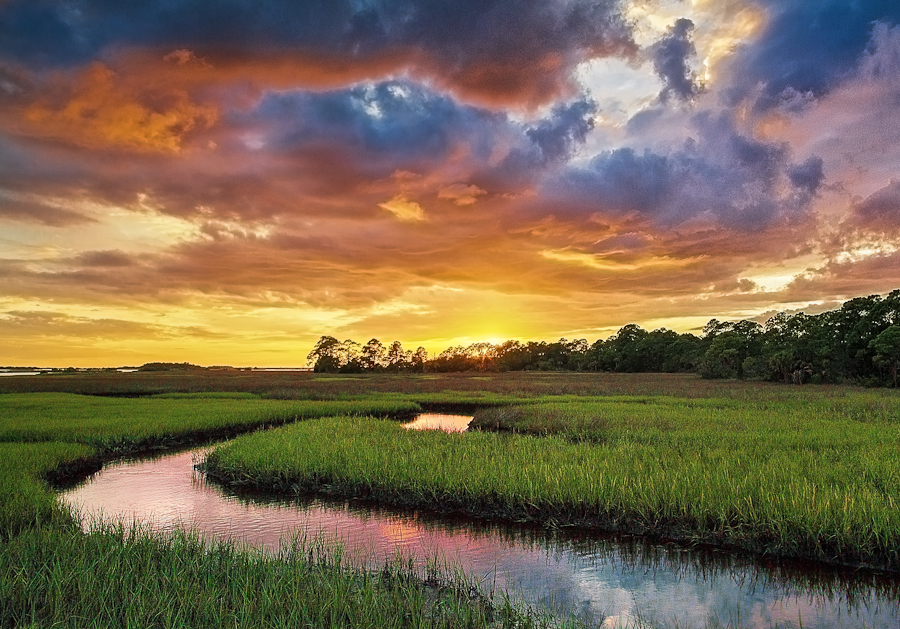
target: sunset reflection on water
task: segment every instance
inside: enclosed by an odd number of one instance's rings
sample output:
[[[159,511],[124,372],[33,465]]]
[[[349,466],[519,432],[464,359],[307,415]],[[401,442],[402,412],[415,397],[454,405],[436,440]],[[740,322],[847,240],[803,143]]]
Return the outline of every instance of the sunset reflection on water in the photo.
[[[465,432],[472,420],[473,416],[454,415],[429,413],[424,413],[417,416],[415,420],[402,426],[405,428],[415,430],[442,430],[446,432]]]
[[[713,618],[738,620],[746,627],[793,626],[834,628],[850,626],[897,627],[900,616],[897,588],[862,582],[849,586],[834,577],[823,587],[816,578],[795,575],[778,566],[762,567],[723,553],[705,553],[669,545],[582,535],[536,528],[493,525],[414,512],[401,512],[348,501],[237,496],[207,482],[192,466],[203,455],[200,449],[157,458],[110,465],[83,484],[62,494],[63,499],[88,518],[99,515],[124,522],[141,521],[162,532],[185,526],[209,537],[235,539],[257,547],[276,550],[284,538],[296,535],[342,543],[346,559],[372,566],[402,554],[421,567],[434,558],[448,562],[480,580],[486,590],[508,590],[515,597],[564,613],[576,613],[600,623],[604,619],[632,622],[637,615],[699,627]]]

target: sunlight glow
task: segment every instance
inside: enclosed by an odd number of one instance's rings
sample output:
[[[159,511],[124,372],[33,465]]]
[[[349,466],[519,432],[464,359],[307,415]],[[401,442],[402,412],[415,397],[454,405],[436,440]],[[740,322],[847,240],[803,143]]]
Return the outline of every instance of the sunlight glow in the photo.
[[[665,256],[658,256],[646,258],[632,263],[622,263],[608,260],[598,255],[574,251],[545,250],[540,252],[543,257],[553,260],[574,263],[598,270],[607,271],[633,271],[650,267],[683,267],[697,262],[705,258],[705,256],[695,256],[688,258],[676,259]]]

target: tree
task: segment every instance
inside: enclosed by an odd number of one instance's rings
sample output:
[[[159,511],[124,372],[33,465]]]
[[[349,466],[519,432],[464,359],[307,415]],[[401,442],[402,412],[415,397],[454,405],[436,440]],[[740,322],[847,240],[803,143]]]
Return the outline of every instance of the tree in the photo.
[[[428,362],[428,352],[423,346],[419,346],[410,358],[409,368],[416,372],[424,372],[426,363]]]
[[[747,320],[735,322],[719,322],[713,318],[704,328],[704,340],[708,345],[700,364],[701,375],[706,378],[744,378],[744,363],[749,356],[759,354],[761,347],[760,337],[763,329],[758,323]]]
[[[322,336],[317,342],[313,349],[307,356],[307,362],[314,365],[314,372],[336,373],[342,365],[342,359],[344,352],[343,344],[334,337],[330,336]]]
[[[490,342],[479,342],[470,345],[463,351],[469,360],[470,365],[479,371],[488,371],[494,369],[494,362],[496,355],[496,348]]]
[[[869,343],[869,347],[876,353],[872,360],[876,365],[885,366],[889,369],[894,387],[898,387],[898,370],[900,370],[900,325],[894,324],[884,330],[873,340]]]
[[[362,347],[360,359],[360,363],[363,369],[369,371],[378,371],[385,368],[388,363],[385,349],[381,342],[374,338]]]
[[[409,368],[411,361],[411,357],[410,352],[404,350],[400,341],[393,341],[390,346],[387,352],[387,365],[389,370],[394,371],[404,370]]]

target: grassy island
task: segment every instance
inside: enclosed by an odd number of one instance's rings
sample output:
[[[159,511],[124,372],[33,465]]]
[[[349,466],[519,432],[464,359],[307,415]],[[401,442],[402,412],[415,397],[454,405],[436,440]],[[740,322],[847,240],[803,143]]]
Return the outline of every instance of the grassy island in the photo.
[[[496,407],[476,412],[474,434],[413,433],[391,422],[346,417],[324,419],[242,437],[211,452],[206,464],[209,474],[225,483],[286,492],[321,492],[486,518],[601,529],[717,545],[779,556],[900,570],[900,406],[898,398],[856,393],[839,398],[756,402],[722,398],[692,399],[662,396],[566,397],[558,403],[539,398],[527,404]]]

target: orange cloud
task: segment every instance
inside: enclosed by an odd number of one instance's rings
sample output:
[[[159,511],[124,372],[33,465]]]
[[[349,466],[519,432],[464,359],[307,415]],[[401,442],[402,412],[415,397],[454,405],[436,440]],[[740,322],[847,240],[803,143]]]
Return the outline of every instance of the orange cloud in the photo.
[[[380,207],[395,215],[400,221],[423,221],[427,219],[424,211],[418,203],[405,199],[401,194],[386,202],[378,204]]]
[[[444,187],[439,190],[438,197],[442,199],[447,199],[457,205],[462,206],[470,205],[476,203],[479,197],[488,193],[486,191],[474,185],[467,185],[458,183]]]
[[[35,135],[54,138],[91,148],[113,147],[155,152],[180,152],[187,134],[195,130],[209,128],[217,119],[216,109],[212,106],[193,103],[185,92],[178,90],[154,93],[150,92],[139,93],[125,83],[119,81],[116,73],[103,64],[95,63],[82,73],[73,84],[61,87],[62,101],[46,97],[30,105],[25,112],[28,131]]]

